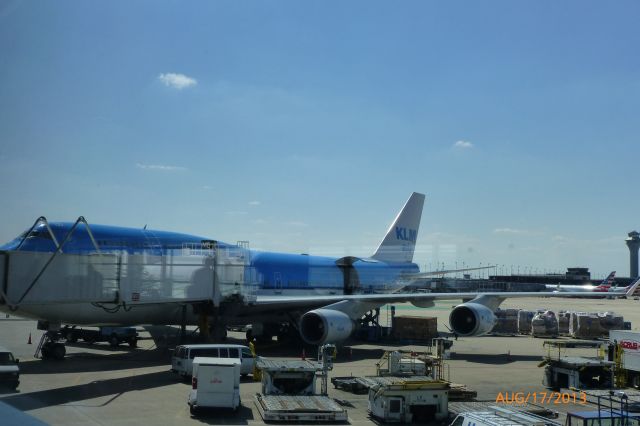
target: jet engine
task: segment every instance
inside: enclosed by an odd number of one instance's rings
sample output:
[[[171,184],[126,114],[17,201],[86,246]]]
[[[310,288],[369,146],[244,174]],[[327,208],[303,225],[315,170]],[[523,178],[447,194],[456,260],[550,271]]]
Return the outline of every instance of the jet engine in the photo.
[[[316,309],[303,314],[300,320],[300,333],[303,340],[310,344],[317,345],[321,345],[327,343],[337,343],[347,339],[352,333],[354,329],[354,321],[346,314],[340,311],[329,309]]]
[[[497,320],[492,310],[486,306],[478,303],[464,303],[455,307],[450,314],[449,319],[451,329],[459,336],[480,336],[486,334],[492,330]]]

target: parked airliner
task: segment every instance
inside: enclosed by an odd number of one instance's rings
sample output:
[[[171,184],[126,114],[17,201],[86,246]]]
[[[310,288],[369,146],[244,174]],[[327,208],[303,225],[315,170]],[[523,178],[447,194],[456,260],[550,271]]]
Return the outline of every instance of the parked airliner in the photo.
[[[338,343],[350,337],[365,314],[388,303],[410,302],[417,307],[433,307],[436,300],[463,300],[451,312],[449,320],[451,329],[459,336],[478,336],[488,333],[496,323],[495,310],[507,297],[568,297],[577,295],[571,292],[403,293],[403,288],[414,279],[443,272],[421,273],[413,258],[425,198],[423,194],[413,193],[388,229],[376,251],[369,257],[329,257],[256,251],[204,237],[168,232],[99,225],[81,226],[70,223],[50,223],[40,220],[29,230],[0,248],[0,256],[5,256],[5,281],[0,288],[0,310],[39,320],[49,330],[58,330],[61,324],[90,325],[202,324],[203,315],[218,328],[236,324],[253,324],[253,332],[269,337],[281,332],[283,324],[290,324],[292,330],[309,344]],[[229,279],[240,291],[225,292],[215,284],[223,281],[226,262],[234,256],[244,262],[240,273]],[[34,272],[23,282],[11,277],[16,274],[12,261],[30,265],[28,255],[45,257],[39,263],[46,272]],[[204,256],[202,264],[192,265],[185,260],[185,251],[206,252],[213,247],[228,256],[224,262]],[[47,353],[64,356],[64,347],[60,342],[48,342]],[[104,300],[106,282],[114,288],[113,299]],[[175,271],[178,267],[189,268],[187,278],[179,278]],[[75,274],[78,270],[86,271],[81,279],[74,275],[52,278],[56,274]],[[24,271],[17,271],[18,278],[28,275],[29,266],[23,266]],[[63,288],[75,297],[62,300]],[[67,263],[52,270],[52,265],[62,259]],[[251,281],[254,291],[242,290]],[[91,286],[98,286],[98,292],[91,292]],[[113,261],[101,260],[107,254]]]
[[[615,283],[615,277],[616,271],[612,271],[599,285],[588,284],[580,285],[559,284],[555,285],[546,285],[546,288],[549,290],[561,292],[562,291],[569,292],[606,292],[613,291],[622,293],[626,292],[625,288],[618,289],[612,285]]]

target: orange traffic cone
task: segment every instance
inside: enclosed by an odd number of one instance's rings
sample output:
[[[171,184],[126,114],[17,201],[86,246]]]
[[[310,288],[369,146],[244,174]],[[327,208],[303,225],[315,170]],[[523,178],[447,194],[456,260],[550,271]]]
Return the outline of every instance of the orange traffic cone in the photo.
[[[301,360],[306,360],[306,356],[305,349],[304,346],[302,352],[301,356]]]
[[[32,344],[32,337],[30,332],[29,334],[28,340],[27,344]]]

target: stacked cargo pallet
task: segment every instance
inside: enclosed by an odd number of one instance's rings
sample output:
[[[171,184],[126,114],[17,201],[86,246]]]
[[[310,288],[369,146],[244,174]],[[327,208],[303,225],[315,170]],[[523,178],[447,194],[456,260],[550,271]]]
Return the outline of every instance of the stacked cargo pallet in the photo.
[[[531,329],[531,335],[534,337],[556,337],[558,334],[558,323],[557,319],[555,315],[552,311],[546,311],[543,313],[539,313],[534,316],[532,320]]]
[[[596,313],[572,312],[570,317],[569,334],[571,337],[583,339],[592,339],[604,337],[608,337],[609,330],[618,329],[624,329],[624,322],[623,317],[612,312]]]
[[[536,314],[540,314],[545,312],[545,310],[539,309],[537,310],[519,310],[518,313],[518,326],[517,324],[519,334],[527,334],[525,335],[531,334],[532,326],[532,320]]]
[[[590,313],[582,312],[559,311],[557,315],[550,311],[544,311],[518,310],[518,322],[517,329],[519,334],[531,334],[535,337],[544,337],[567,336],[583,339],[591,339],[604,338],[608,337],[609,330],[624,329],[631,329],[630,323],[625,323],[622,316],[611,312]],[[495,317],[499,319],[501,314],[498,310]]]
[[[437,321],[436,317],[402,316],[394,316],[392,324],[392,337],[396,340],[414,342],[424,342],[438,336]]]
[[[503,335],[515,335],[519,333],[518,325],[519,313],[518,309],[499,309],[495,311],[496,319],[496,324],[490,333],[496,334]]]
[[[558,334],[561,336],[569,336],[570,321],[571,317],[571,312],[565,311],[558,311]]]

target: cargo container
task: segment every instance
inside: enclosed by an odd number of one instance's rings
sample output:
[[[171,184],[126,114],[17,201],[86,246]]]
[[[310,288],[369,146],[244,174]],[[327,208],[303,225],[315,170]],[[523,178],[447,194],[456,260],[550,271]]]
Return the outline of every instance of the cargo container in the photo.
[[[239,390],[240,376],[240,360],[232,358],[222,358],[196,357],[193,362],[192,388],[189,394],[187,403],[189,404],[191,414],[195,414],[201,408],[228,408],[236,410],[240,404],[240,394]]]

